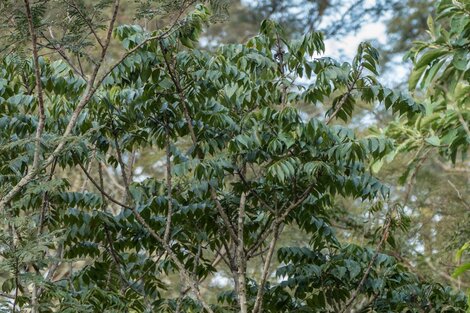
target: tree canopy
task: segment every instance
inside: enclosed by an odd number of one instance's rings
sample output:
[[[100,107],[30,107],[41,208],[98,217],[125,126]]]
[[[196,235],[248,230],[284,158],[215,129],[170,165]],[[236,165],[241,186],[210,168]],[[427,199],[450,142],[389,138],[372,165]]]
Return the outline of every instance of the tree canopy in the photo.
[[[469,72],[470,6],[463,1],[440,1],[435,18],[428,18],[430,40],[416,43],[408,55],[415,65],[409,79],[409,92],[381,85],[379,52],[370,42],[361,43],[350,63],[336,61],[325,54],[324,33],[312,31],[293,37],[275,18],[262,21],[258,34],[239,44],[217,44],[212,50],[198,47],[203,31],[227,13],[226,1],[175,1],[143,2],[135,7],[136,19],[128,22],[120,0],[91,3],[84,1],[31,1],[2,3],[8,15],[1,26],[11,26],[0,61],[0,223],[3,230],[0,236],[0,310],[7,312],[448,312],[465,312],[470,308],[464,292],[424,276],[399,255],[400,235],[414,228],[408,210],[414,180],[426,157],[436,152],[447,166],[466,161],[470,140]],[[414,156],[400,174],[407,190],[402,197],[377,174],[381,168],[406,154]],[[452,270],[459,285],[468,283],[468,228],[463,228],[454,251],[459,262]],[[363,132],[352,121],[368,106],[388,112],[391,123]],[[342,230],[344,201],[350,210],[364,208],[358,215],[370,225],[369,234],[356,241],[351,229]],[[225,277],[230,282],[221,288],[214,285],[215,277]],[[153,175],[142,174],[144,166],[157,167]],[[467,199],[456,189],[461,205],[468,209]],[[286,242],[290,233],[296,233],[302,240]],[[66,12],[68,19],[59,22],[55,17]],[[313,108],[318,114],[307,114],[305,108]],[[153,165],[138,162],[151,157]]]

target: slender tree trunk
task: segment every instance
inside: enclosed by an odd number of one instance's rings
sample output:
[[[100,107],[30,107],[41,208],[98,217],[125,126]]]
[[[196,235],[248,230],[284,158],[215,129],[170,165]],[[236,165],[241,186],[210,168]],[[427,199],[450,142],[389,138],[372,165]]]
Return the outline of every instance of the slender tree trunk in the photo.
[[[238,291],[238,295],[240,307],[240,313],[247,313],[248,311],[247,307],[246,288],[246,263],[244,247],[244,238],[243,234],[244,228],[245,206],[246,198],[246,193],[241,193],[240,203],[238,221],[238,242],[237,249],[238,281],[239,288]]]

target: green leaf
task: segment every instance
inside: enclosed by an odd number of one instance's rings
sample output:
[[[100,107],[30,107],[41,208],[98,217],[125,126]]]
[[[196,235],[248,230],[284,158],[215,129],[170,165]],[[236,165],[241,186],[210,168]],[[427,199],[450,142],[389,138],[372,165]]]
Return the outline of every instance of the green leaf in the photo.
[[[426,142],[434,146],[439,147],[440,145],[440,141],[439,137],[434,135],[434,136],[429,137],[425,139]]]
[[[437,49],[427,50],[423,55],[422,54],[415,66],[415,68],[419,69],[428,66],[431,62],[440,57],[446,54],[448,54],[448,51]]]
[[[452,275],[453,278],[456,278],[464,273],[464,272],[469,271],[470,271],[470,263],[466,263],[460,266],[455,269]]]

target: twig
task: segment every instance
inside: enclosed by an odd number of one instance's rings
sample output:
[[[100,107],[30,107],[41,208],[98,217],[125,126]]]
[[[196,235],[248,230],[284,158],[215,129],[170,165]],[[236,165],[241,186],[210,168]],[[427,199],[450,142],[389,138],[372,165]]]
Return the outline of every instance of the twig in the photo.
[[[449,180],[447,180],[448,184],[454,189],[457,195],[457,196],[462,203],[468,211],[469,209],[470,211],[470,206],[468,202],[464,199],[461,193],[453,183]]]
[[[137,45],[133,48],[129,50],[115,63],[98,79],[98,87],[112,71],[126,60],[130,56],[148,43],[152,41],[156,41],[161,40],[171,33],[179,21],[179,19],[186,8],[191,5],[189,5],[185,8],[182,8],[175,21],[168,30],[161,34],[149,37]],[[192,1],[191,4],[194,2],[196,1]]]
[[[166,225],[164,236],[164,241],[168,243],[170,238],[171,232],[171,227],[173,211],[172,194],[172,183],[171,162],[170,139],[170,134],[168,126],[169,125],[165,125],[166,139],[166,173],[167,195],[168,210],[167,214]]]
[[[467,134],[467,135],[470,139],[470,129],[467,122],[465,120],[462,114],[458,108],[455,109],[455,110],[459,120],[462,126]]]
[[[192,124],[192,120],[190,116],[188,108],[186,104],[186,98],[184,94],[184,90],[181,85],[179,78],[175,70],[175,64],[170,62],[166,54],[166,50],[160,41],[160,47],[162,51],[164,60],[169,73],[170,77],[174,84],[177,90],[180,99],[180,103],[183,109],[183,113],[185,117],[190,133],[191,138],[194,145],[197,143],[197,138]]]
[[[13,299],[11,300],[15,299],[15,296],[2,292],[0,292],[0,297],[8,298],[9,299]]]
[[[211,196],[212,199],[215,203],[220,216],[221,216],[224,223],[229,233],[229,234],[234,242],[238,243],[238,238],[235,232],[234,227],[225,211],[222,206],[220,202],[217,198],[217,196],[216,192],[214,188],[210,188]]]
[[[86,81],[87,80],[85,76],[82,71],[81,71],[75,66],[71,60],[67,55],[60,45],[55,45],[42,33],[42,37],[53,47],[51,49],[48,45],[43,45],[43,47],[50,49],[53,51],[57,52],[62,58],[70,67],[75,73],[81,77]],[[55,39],[51,30],[50,29],[50,34],[52,39]]]
[[[358,285],[347,302],[341,313],[345,313],[353,303],[357,297],[361,288],[364,284],[372,268],[373,264],[374,264],[383,245],[387,239],[389,235],[390,228],[392,223],[392,215],[395,208],[391,208],[387,216],[386,220],[384,224],[382,236],[379,242],[376,247],[375,252],[368,265]]]
[[[44,226],[45,217],[47,208],[49,203],[48,194],[48,192],[44,192],[43,200],[41,208],[39,225],[38,234],[39,235],[42,233]],[[56,158],[52,164],[52,165],[48,179],[48,181],[51,181],[55,171],[57,163],[57,159]]]
[[[121,264],[118,256],[114,248],[114,242],[110,234],[110,232],[106,224],[103,225],[106,240],[108,244],[108,251],[110,254],[114,263],[119,276],[121,281],[121,289],[120,291],[122,296],[124,296],[127,289],[130,285],[127,280],[121,272],[121,267],[124,267],[125,271],[125,264]],[[101,166],[99,162],[98,168],[100,187],[101,190],[104,190],[104,183]],[[107,203],[106,205],[105,197],[102,192],[103,204],[102,208],[105,211]]]
[[[74,1],[69,2],[65,1],[68,4],[73,8],[75,9],[75,10],[86,23],[91,32],[94,36],[96,40],[103,50],[105,47],[101,40],[97,34],[91,23],[91,20],[90,20],[83,14]]]
[[[132,209],[131,207],[115,199],[111,196],[103,189],[100,186],[93,178],[88,172],[84,166],[80,163],[78,163],[79,166],[90,181],[98,190],[104,196],[110,201],[124,208],[128,209]]]
[[[250,247],[247,254],[249,258],[265,241],[273,231],[275,227],[280,227],[280,226],[291,212],[304,202],[304,201],[309,195],[314,186],[309,186],[300,197],[300,198],[295,201],[288,206],[278,218],[275,219],[269,228],[269,230],[265,232],[259,238],[255,244],[253,244],[251,248]]]
[[[404,197],[403,206],[407,205],[410,199],[414,181],[421,167],[427,159],[428,155],[428,153],[432,150],[430,149],[423,153],[423,154],[419,160],[413,172],[408,181],[405,194]],[[417,154],[419,154],[419,150]]]

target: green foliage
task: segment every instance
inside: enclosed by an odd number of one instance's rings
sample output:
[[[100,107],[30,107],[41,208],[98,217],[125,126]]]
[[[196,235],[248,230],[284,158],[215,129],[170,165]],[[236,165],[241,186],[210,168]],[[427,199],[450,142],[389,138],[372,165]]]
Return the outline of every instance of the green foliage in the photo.
[[[41,57],[39,61],[45,108],[45,127],[37,145],[39,97],[33,97],[34,69],[30,60],[24,62],[12,55],[2,58],[0,69],[0,194],[2,198],[31,174],[35,152],[40,152],[40,165],[34,177],[6,205],[1,224],[5,230],[0,239],[1,249],[2,290],[17,299],[13,305],[23,310],[40,308],[40,312],[204,312],[243,312],[242,297],[247,298],[245,309],[254,310],[260,302],[267,312],[337,312],[358,294],[366,303],[364,310],[382,312],[397,311],[418,312],[432,308],[440,312],[462,312],[466,309],[465,297],[437,284],[418,279],[390,256],[338,240],[333,225],[335,219],[334,204],[339,197],[349,197],[358,201],[390,202],[389,188],[372,175],[368,168],[395,150],[393,142],[383,135],[361,136],[348,126],[330,125],[337,116],[347,123],[352,118],[357,101],[382,102],[398,116],[414,116],[425,108],[404,95],[385,88],[377,82],[378,53],[369,43],[361,44],[352,64],[340,63],[321,55],[324,51],[323,36],[316,32],[295,40],[286,40],[278,24],[268,20],[262,23],[260,33],[245,44],[221,46],[213,52],[193,48],[203,27],[210,19],[210,10],[199,4],[174,31],[162,34],[137,26],[120,26],[112,30],[127,54],[100,82],[92,95],[85,79],[65,63]],[[131,180],[132,157],[149,150],[163,150],[166,158],[166,175]],[[282,263],[275,273],[284,280],[265,282],[247,270],[247,263],[266,256],[268,269],[261,274],[269,277],[269,256],[265,251],[272,245]],[[198,290],[203,281],[222,271],[229,272],[237,288],[222,293],[216,302]],[[307,247],[276,247],[277,239],[287,224],[297,226],[310,241]],[[115,191],[111,181],[104,180],[103,173],[107,169],[121,174],[125,191]],[[322,107],[326,117],[302,118],[299,104]],[[64,137],[69,121],[87,94],[90,98],[69,135]],[[72,179],[86,172],[86,182],[79,186]],[[65,272],[60,278],[53,277],[58,268]],[[303,77],[309,78],[309,86],[298,82]],[[426,142],[436,146],[436,139],[430,136]],[[181,277],[180,284],[173,284],[177,275]],[[384,239],[390,230],[384,226]]]
[[[427,42],[417,42],[414,48],[409,54],[415,65],[411,74],[409,84],[410,90],[416,90],[425,96],[426,114],[419,116],[407,126],[395,124],[390,128],[390,133],[394,136],[408,137],[410,142],[407,146],[408,150],[427,145],[434,147],[438,147],[441,154],[455,163],[459,153],[465,158],[470,144],[470,132],[468,126],[470,119],[470,104],[467,96],[470,91],[468,84],[470,63],[470,57],[466,51],[470,40],[470,16],[468,12],[469,8],[465,1],[442,1],[439,5],[437,11],[437,22],[442,21],[443,25],[435,23],[431,16],[428,20],[429,30],[431,40]],[[445,29],[446,24],[450,25]]]
[[[429,17],[427,21],[430,37],[428,41],[416,42],[413,49],[407,55],[415,62],[409,81],[409,88],[422,98],[426,108],[425,114],[421,114],[405,123],[398,121],[388,127],[387,134],[397,139],[401,152],[407,152],[416,151],[416,161],[412,162],[402,178],[403,183],[411,171],[417,171],[417,163],[428,154],[436,151],[444,158],[454,163],[459,162],[459,156],[464,162],[467,158],[470,142],[470,101],[469,94],[470,56],[468,49],[470,42],[470,5],[465,1],[452,1],[444,0],[437,5],[436,19]],[[457,262],[458,266],[454,271],[453,277],[461,276],[470,269],[470,263],[463,262],[463,256],[468,247],[468,242],[457,252]],[[465,206],[465,199],[458,193],[459,197]]]

